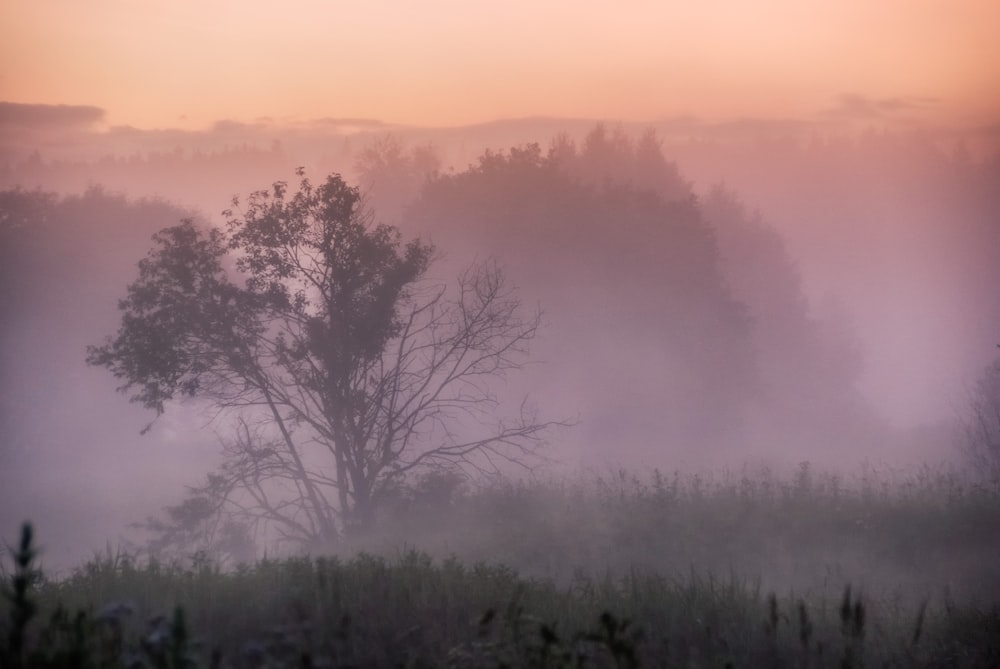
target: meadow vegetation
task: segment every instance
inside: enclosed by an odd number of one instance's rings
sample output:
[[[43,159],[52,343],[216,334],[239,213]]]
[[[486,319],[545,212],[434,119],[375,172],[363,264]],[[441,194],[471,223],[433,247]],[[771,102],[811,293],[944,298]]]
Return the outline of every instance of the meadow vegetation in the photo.
[[[302,667],[862,667],[989,667],[1000,661],[1000,488],[936,470],[899,477],[871,470],[855,477],[819,476],[805,464],[790,478],[759,470],[709,476],[614,473],[562,481],[504,482],[475,487],[441,474],[403,488],[379,518],[378,531],[323,555],[263,555],[251,563],[234,563],[205,550],[156,556],[122,549],[105,551],[66,575],[46,575],[29,528],[3,561],[5,590],[0,617],[0,666],[9,667],[81,666],[90,667]]]

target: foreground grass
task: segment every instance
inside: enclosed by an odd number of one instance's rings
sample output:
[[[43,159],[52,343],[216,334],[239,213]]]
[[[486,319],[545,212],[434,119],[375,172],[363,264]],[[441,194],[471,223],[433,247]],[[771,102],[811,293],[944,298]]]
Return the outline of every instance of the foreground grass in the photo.
[[[142,565],[111,553],[91,561],[63,580],[49,581],[37,570],[30,528],[26,526],[8,575],[1,620],[0,667],[443,667],[862,667],[991,667],[1000,662],[1000,610],[943,600],[903,611],[897,604],[872,600],[847,590],[834,600],[764,594],[756,585],[733,576],[722,580],[690,572],[682,578],[635,571],[623,577],[597,579],[579,575],[564,587],[547,580],[524,578],[504,566],[437,561],[414,551],[389,560],[364,554],[348,560],[306,557],[264,561],[225,572],[207,563],[190,569],[153,562]]]
[[[470,491],[455,479],[429,479],[404,491],[380,521],[381,533],[355,539],[335,556],[268,559],[223,567],[203,557],[212,545],[185,545],[174,554],[138,559],[133,552],[105,552],[68,574],[51,577],[40,572],[30,531],[25,533],[0,571],[5,590],[0,605],[0,667],[520,667],[1000,667],[1000,490],[996,485],[975,485],[942,471],[895,478],[870,472],[848,480],[814,473],[806,465],[786,480],[764,471],[707,478],[653,475],[644,480],[622,472],[587,480],[502,484]]]

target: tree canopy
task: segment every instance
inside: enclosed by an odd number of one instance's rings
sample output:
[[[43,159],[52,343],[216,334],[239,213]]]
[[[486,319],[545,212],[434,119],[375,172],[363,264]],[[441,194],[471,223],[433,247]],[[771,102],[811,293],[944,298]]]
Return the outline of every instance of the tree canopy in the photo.
[[[620,135],[614,143],[600,127],[582,150],[563,138],[546,153],[536,143],[485,154],[464,172],[441,174],[427,183],[419,199],[406,210],[401,225],[449,240],[450,248],[491,249],[544,305],[551,323],[537,353],[561,373],[532,380],[557,398],[568,397],[582,417],[581,428],[574,433],[588,449],[628,462],[648,453],[651,443],[668,452],[682,444],[703,443],[724,448],[737,440],[743,406],[757,389],[750,318],[726,285],[714,233],[702,218],[696,197],[685,190],[663,157],[648,181],[663,178],[664,192],[630,182],[628,166],[646,156],[653,139],[647,135],[638,154]]]

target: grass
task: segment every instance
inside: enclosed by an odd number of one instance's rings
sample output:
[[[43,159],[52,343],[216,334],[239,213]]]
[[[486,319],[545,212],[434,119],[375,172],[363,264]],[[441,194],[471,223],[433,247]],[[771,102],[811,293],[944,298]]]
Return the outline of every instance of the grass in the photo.
[[[401,541],[442,558],[453,554],[466,562],[497,561],[514,566],[523,574],[566,583],[576,572],[621,575],[634,571],[674,574],[686,572],[694,565],[699,572],[725,575],[733,572],[760,581],[764,590],[822,591],[835,598],[847,584],[884,596],[906,596],[912,606],[947,589],[958,599],[977,596],[1000,599],[1000,568],[993,557],[1000,554],[1000,489],[969,484],[951,473],[925,470],[914,476],[891,476],[870,471],[852,478],[816,474],[803,465],[793,477],[781,478],[767,471],[742,472],[710,477],[653,474],[643,479],[622,471],[585,480],[501,484],[487,489],[441,496],[431,501],[409,502],[384,521],[386,541],[374,536],[357,547],[384,555]]]
[[[161,561],[106,551],[62,578],[49,579],[37,569],[37,550],[29,527],[13,549],[0,614],[0,667],[302,667],[1000,667],[1000,601],[996,596],[1000,534],[1000,502],[996,491],[943,475],[845,482],[803,470],[787,481],[761,474],[711,480],[653,475],[647,482],[623,473],[584,483],[514,484],[421,497],[418,491],[382,522],[389,535],[396,531],[416,550],[270,559],[224,568],[209,561]],[[835,573],[828,566],[846,558],[855,561]],[[372,551],[389,540],[371,536],[366,543]],[[781,557],[783,567],[767,573],[768,561]]]

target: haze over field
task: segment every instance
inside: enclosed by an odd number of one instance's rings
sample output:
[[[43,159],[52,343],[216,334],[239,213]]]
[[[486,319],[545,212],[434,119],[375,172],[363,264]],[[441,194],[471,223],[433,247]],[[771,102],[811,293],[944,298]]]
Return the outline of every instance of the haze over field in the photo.
[[[964,465],[955,434],[970,390],[1000,343],[1000,53],[995,37],[1000,5],[989,1],[792,2],[788,0],[686,3],[509,2],[495,8],[468,2],[267,3],[179,2],[149,4],[103,0],[86,3],[6,3],[0,19],[0,188],[43,189],[67,200],[6,191],[0,223],[27,221],[38,235],[0,237],[0,336],[0,534],[27,516],[69,528],[49,553],[56,564],[73,562],[133,522],[171,503],[218,461],[218,425],[208,425],[204,406],[175,406],[142,438],[150,416],[118,395],[107,371],[85,366],[85,347],[116,331],[117,304],[156,231],[192,214],[217,226],[232,197],[288,180],[301,165],[316,183],[336,171],[364,189],[377,218],[434,241],[443,258],[432,274],[446,280],[470,260],[496,256],[528,305],[541,304],[546,319],[529,367],[504,387],[511,399],[526,391],[550,417],[579,417],[579,425],[552,435],[552,453],[571,468],[737,469],[762,462],[786,471],[804,460],[850,473],[864,460],[894,469],[944,461]]]

